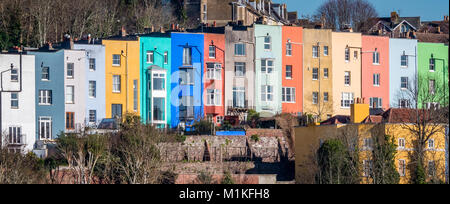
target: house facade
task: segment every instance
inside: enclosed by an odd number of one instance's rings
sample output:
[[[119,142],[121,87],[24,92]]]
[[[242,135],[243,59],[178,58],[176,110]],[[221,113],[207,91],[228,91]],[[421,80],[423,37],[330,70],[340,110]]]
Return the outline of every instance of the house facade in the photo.
[[[332,37],[332,31],[328,29],[303,29],[303,41],[304,45],[303,64],[303,110],[304,114],[313,116],[318,120],[324,120],[333,116],[333,76],[333,58],[332,54],[333,50]]]
[[[1,117],[0,126],[1,136],[0,139],[1,145],[6,146],[10,151],[19,152],[27,152],[32,151],[36,140],[36,110],[35,99],[36,95],[35,84],[35,55],[16,53],[0,53],[1,90],[0,103],[1,101],[0,119]]]
[[[256,23],[255,28],[255,37],[256,46],[255,59],[256,63],[255,70],[255,93],[259,93],[255,95],[255,110],[261,113],[262,116],[270,117],[282,112],[282,93],[282,47],[281,43],[282,37],[282,30],[281,26],[257,25]]]
[[[155,33],[153,34],[143,35],[139,37],[140,45],[140,76],[141,114],[142,122],[155,125],[159,128],[165,128],[170,124],[171,118],[171,62],[172,58],[170,34],[162,33]]]
[[[244,119],[246,113],[249,109],[253,109],[255,105],[255,45],[254,36],[255,31],[254,27],[240,26],[225,26],[225,55],[226,65],[224,69],[225,71],[225,113],[228,117],[232,115],[239,116],[243,111],[244,115],[241,119]]]
[[[123,117],[125,114],[140,115],[140,96],[139,92],[140,84],[139,82],[140,78],[140,58],[139,60],[140,53],[139,40],[137,36],[132,36],[124,34],[123,35],[111,37],[102,40],[102,43],[105,47],[105,108],[106,118]]]
[[[418,68],[418,95],[418,107],[421,108],[444,107],[448,107],[449,99],[449,94],[448,56],[448,45],[437,43],[423,43],[419,42],[417,46],[418,48]]]
[[[282,29],[282,60],[282,113],[290,113],[296,115],[301,115],[303,111],[303,52],[304,48],[303,39],[303,27],[295,27],[283,26]]]
[[[96,42],[92,40],[91,42],[85,41],[79,41],[74,43],[74,48],[78,50],[84,50],[86,55],[85,66],[84,65],[85,77],[84,88],[83,93],[85,97],[86,101],[85,116],[84,120],[86,125],[90,127],[95,127],[106,117],[105,104],[105,47],[100,41]],[[77,101],[79,99],[74,99]]]
[[[203,98],[206,117],[209,121],[213,122],[217,125],[221,124],[224,118],[225,114],[225,68],[225,34],[209,33],[204,33],[204,78],[203,76],[204,89]]]
[[[361,33],[343,32],[333,32],[332,37],[333,49],[332,53],[333,57],[332,61],[333,65],[332,79],[333,83],[333,111],[334,115],[350,115],[350,105],[354,103],[355,98],[361,98],[362,91],[361,86],[361,60],[362,38]]]
[[[390,97],[389,104],[390,102],[390,107],[394,107],[398,108],[402,107],[406,108],[407,107],[416,108],[416,101],[414,95],[414,91],[417,84],[416,82],[417,76],[417,40],[409,39],[392,39],[392,37],[389,41],[389,75],[390,83],[389,81],[390,92],[389,90]]]
[[[171,124],[172,129],[178,127],[186,130],[190,130],[193,123],[204,118],[203,83],[204,66],[204,35],[195,33],[177,33],[171,33],[172,44],[171,47],[172,54],[171,71]]]
[[[362,35],[362,82],[361,86],[362,90],[362,96],[365,100],[365,102],[369,104],[371,108],[381,108],[385,110],[389,109],[389,38],[381,36],[374,36]]]

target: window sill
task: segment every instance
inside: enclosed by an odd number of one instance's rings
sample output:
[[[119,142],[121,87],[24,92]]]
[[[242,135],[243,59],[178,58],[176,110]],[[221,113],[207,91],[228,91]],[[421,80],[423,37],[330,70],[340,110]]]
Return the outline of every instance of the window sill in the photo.
[[[53,104],[39,104],[37,105],[44,106],[51,106]]]
[[[120,67],[122,65],[118,64],[112,64],[113,67]]]
[[[18,107],[12,107],[9,109],[17,110],[20,108]]]
[[[399,66],[402,68],[408,68],[408,66]]]
[[[435,72],[435,70],[429,70],[429,72]]]
[[[114,91],[111,93],[116,94],[120,94],[122,92],[118,91]]]
[[[379,63],[373,63],[373,65],[377,66],[381,66],[380,65]]]
[[[50,82],[50,80],[45,79],[41,79],[41,81],[46,82]]]

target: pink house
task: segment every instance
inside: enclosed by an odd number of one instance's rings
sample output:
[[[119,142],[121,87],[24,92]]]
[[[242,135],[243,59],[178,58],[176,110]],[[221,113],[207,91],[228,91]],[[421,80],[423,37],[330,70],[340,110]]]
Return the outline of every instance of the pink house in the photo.
[[[362,96],[365,101],[365,103],[369,103],[371,108],[382,108],[386,111],[389,107],[389,76],[389,37],[375,36],[363,35],[362,38]]]

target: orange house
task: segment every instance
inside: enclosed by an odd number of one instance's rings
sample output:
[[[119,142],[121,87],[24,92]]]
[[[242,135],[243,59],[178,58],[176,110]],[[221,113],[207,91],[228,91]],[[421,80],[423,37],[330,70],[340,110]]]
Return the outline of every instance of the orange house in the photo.
[[[303,112],[303,67],[303,27],[282,26],[282,31],[282,91],[282,112],[285,113],[299,114],[299,113]]]
[[[225,100],[225,88],[224,90],[225,82],[225,62],[224,64],[225,56],[225,34],[204,33],[204,73],[203,77],[204,87],[204,106],[206,118],[211,121],[219,125],[222,123],[225,113]]]

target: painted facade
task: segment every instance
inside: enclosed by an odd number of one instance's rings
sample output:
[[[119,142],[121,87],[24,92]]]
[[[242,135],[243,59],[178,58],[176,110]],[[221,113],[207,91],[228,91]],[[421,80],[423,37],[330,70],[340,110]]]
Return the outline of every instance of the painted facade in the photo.
[[[418,83],[419,87],[418,106],[419,108],[426,107],[439,106],[444,107],[448,107],[449,97],[449,89],[448,60],[448,45],[437,43],[418,43]]]
[[[171,72],[171,127],[173,128],[180,127],[189,130],[194,121],[202,120],[204,116],[203,91],[203,82],[204,46],[204,34],[184,33],[172,33],[171,36],[172,42],[171,49],[172,53]]]
[[[36,140],[36,120],[35,116],[36,112],[35,98],[36,94],[35,85],[35,56],[25,54],[21,55],[16,53],[6,53],[4,54],[0,54],[0,71],[2,74],[1,84],[2,86],[0,99],[1,101],[0,113],[1,123],[0,133],[6,133],[3,138],[0,138],[3,145],[8,145],[8,148],[23,152],[28,152],[32,150]],[[14,70],[13,72],[7,70],[11,69],[11,64]]]
[[[95,127],[106,117],[105,108],[105,46],[100,43],[92,43],[90,44],[82,42],[76,42],[73,47],[78,50],[84,50],[86,55],[85,66],[84,68],[85,74],[84,90],[83,93],[86,100],[85,117],[85,124],[91,127]],[[77,101],[79,99],[74,99]]]
[[[224,106],[225,102],[225,66],[225,34],[204,33],[204,57],[205,61],[204,65],[204,75],[203,79],[204,85],[203,102],[204,100],[204,111],[207,119],[214,122],[216,124],[220,124],[223,119],[225,114],[225,110]]]
[[[303,41],[304,45],[303,64],[303,110],[304,114],[315,116],[319,120],[323,120],[333,116],[333,85],[332,81],[334,77],[332,73],[334,72],[332,60],[334,56],[332,56],[333,49],[332,38],[332,31],[325,29],[303,29]]]
[[[373,36],[363,35],[362,38],[362,87],[362,96],[365,100],[365,102],[369,104],[371,108],[381,108],[385,110],[389,108],[389,37]]]
[[[282,30],[281,26],[273,26],[261,25],[255,24],[255,34],[256,50],[255,55],[256,59],[255,74],[255,94],[255,110],[261,113],[261,116],[274,116],[282,111],[281,99],[282,85],[281,81],[282,77],[282,54],[281,56],[282,47],[281,43],[282,37]]]
[[[415,100],[411,93],[415,90],[416,82],[415,84],[417,73],[417,40],[405,39],[394,39],[390,38],[389,41],[389,73],[390,83],[389,81],[390,89],[390,101],[390,107],[410,107],[415,108],[416,104]]]
[[[299,127],[295,129],[296,165],[296,183],[314,183],[316,174],[314,170],[315,164],[312,153],[317,151],[321,143],[329,139],[335,139],[345,134],[347,138],[358,140],[360,162],[358,164],[361,168],[361,183],[372,183],[371,177],[366,176],[363,170],[364,164],[371,159],[371,147],[364,145],[367,138],[373,141],[373,137],[383,137],[387,135],[393,136],[393,140],[397,146],[397,152],[394,159],[396,168],[400,175],[399,184],[405,184],[412,183],[412,177],[414,170],[410,156],[414,150],[413,145],[414,140],[413,133],[409,132],[411,127],[407,127],[402,124],[392,123],[368,124],[362,124],[357,123],[347,124],[321,125],[319,126]],[[425,168],[427,176],[428,174],[428,166],[432,161],[436,168],[436,177],[445,182],[445,173],[447,169],[445,157],[446,153],[445,148],[446,144],[445,139],[446,135],[445,126],[442,124],[442,128],[438,128],[436,133],[429,139],[433,141],[433,147],[427,146],[425,153]],[[366,115],[369,113],[367,103],[364,108]],[[353,111],[360,114],[362,110]],[[362,104],[352,104],[356,106]],[[429,182],[430,177],[426,178]]]
[[[254,27],[236,26],[225,26],[225,45],[226,49],[225,56],[226,60],[225,72],[225,115],[232,115],[233,110],[238,109],[253,109],[255,105],[255,65],[254,54],[255,50],[254,31]]]
[[[106,118],[122,117],[127,113],[135,115],[140,115],[140,105],[139,97],[140,99],[139,85],[140,75],[139,73],[140,63],[139,55],[140,57],[139,39],[135,36],[117,36],[102,40],[102,42],[105,47],[105,100]]]
[[[171,120],[171,105],[170,101],[171,87],[171,54],[172,56],[171,47],[171,41],[170,34],[154,33],[156,34],[140,35],[140,80],[141,82],[140,87],[141,103],[141,117],[143,122],[153,124],[161,128],[167,127]]]
[[[332,32],[332,38],[333,48],[332,52],[333,57],[332,61],[333,65],[332,77],[333,85],[333,115],[350,115],[350,104],[354,103],[356,98],[361,98],[361,57],[362,41],[361,33],[343,32]]]
[[[282,26],[282,35],[283,33],[281,45],[283,46],[282,53],[282,113],[289,113],[299,115],[303,112],[303,86],[303,52],[304,48],[303,41],[303,27],[298,27]]]

